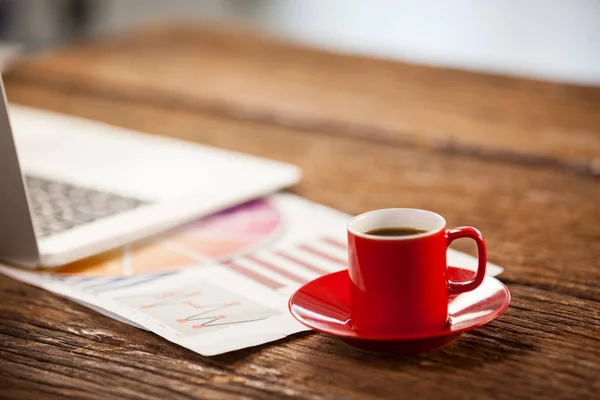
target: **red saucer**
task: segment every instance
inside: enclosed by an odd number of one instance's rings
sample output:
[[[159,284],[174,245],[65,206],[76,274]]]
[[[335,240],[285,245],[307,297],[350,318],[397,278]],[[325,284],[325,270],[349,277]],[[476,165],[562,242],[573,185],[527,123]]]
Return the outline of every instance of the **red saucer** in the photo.
[[[293,294],[289,301],[289,310],[297,320],[312,329],[338,338],[355,348],[371,352],[398,355],[412,355],[437,349],[444,347],[456,341],[461,333],[477,328],[499,317],[508,307],[510,300],[510,293],[507,287],[498,280],[490,276],[486,276],[482,284],[475,290],[450,297],[449,302],[450,322],[445,328],[434,332],[405,335],[362,334],[353,330],[350,319],[350,288],[348,271],[344,270],[326,275],[309,282]],[[473,271],[456,267],[448,267],[448,278],[454,282],[467,281],[473,277]]]

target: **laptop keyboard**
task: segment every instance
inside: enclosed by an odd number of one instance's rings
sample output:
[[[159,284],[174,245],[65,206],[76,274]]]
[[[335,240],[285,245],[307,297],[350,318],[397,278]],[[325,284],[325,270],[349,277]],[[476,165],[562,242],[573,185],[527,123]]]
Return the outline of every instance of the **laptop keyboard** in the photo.
[[[134,209],[146,203],[139,200],[63,183],[31,176],[25,176],[25,181],[28,188],[30,205],[36,236],[43,237],[66,231],[75,227],[87,224],[99,219]]]

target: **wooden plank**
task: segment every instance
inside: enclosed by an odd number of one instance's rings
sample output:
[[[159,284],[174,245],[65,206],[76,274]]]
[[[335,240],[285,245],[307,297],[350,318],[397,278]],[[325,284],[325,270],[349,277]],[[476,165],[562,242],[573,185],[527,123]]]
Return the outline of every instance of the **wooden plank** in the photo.
[[[481,229],[487,240],[489,259],[507,268],[503,278],[511,282],[524,283],[570,295],[593,299],[600,299],[600,225],[593,221],[600,221],[600,187],[595,179],[572,176],[559,170],[474,159],[466,156],[441,155],[427,150],[392,147],[362,139],[321,135],[295,129],[224,119],[193,112],[95,97],[10,83],[6,87],[9,100],[81,116],[151,133],[169,135],[206,144],[296,163],[304,169],[304,180],[292,190],[312,200],[355,214],[372,209],[391,207],[415,207],[433,210],[445,216],[450,226],[472,225]],[[456,243],[458,249],[473,252],[475,247],[467,241]]]
[[[61,86],[110,98],[127,98],[158,105],[183,107],[211,114],[309,130],[314,132],[367,138],[383,142],[530,164],[553,165],[590,174],[600,175],[600,88],[590,88],[420,66],[331,53],[291,45],[250,32],[208,29],[171,24],[165,27],[143,29],[127,35],[77,44],[25,61],[9,77],[14,80],[33,82],[51,87]]]

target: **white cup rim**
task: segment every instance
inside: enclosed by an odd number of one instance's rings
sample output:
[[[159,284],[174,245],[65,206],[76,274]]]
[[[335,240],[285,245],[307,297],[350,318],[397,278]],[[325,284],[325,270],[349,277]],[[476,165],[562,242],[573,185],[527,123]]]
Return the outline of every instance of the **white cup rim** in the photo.
[[[366,239],[384,241],[390,241],[411,240],[431,236],[446,228],[446,221],[442,216],[434,212],[426,210],[413,208],[388,208],[369,211],[353,217],[347,224],[347,229],[350,234]],[[405,226],[425,230],[427,232],[404,236],[381,236],[363,233],[373,229],[391,227],[396,227],[399,226]]]

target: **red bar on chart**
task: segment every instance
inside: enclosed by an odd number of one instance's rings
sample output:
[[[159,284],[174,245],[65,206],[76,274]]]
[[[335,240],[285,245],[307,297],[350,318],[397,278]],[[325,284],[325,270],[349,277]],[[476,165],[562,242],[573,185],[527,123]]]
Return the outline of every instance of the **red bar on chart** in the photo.
[[[268,287],[275,290],[285,287],[285,285],[270,279],[241,265],[232,262],[227,263],[223,265],[235,272],[245,276],[250,279],[258,283]]]
[[[311,264],[299,258],[285,253],[281,251],[277,251],[275,254],[304,268],[312,272],[322,275],[331,272],[318,267]]]
[[[325,237],[327,238],[322,238],[322,241],[329,244],[342,249],[347,250],[347,245],[344,243],[336,239],[329,238]]]
[[[301,245],[300,248],[301,249],[314,255],[318,256],[322,258],[346,267],[347,267],[347,263],[346,261],[334,256],[328,254],[320,250],[318,250],[310,246],[306,245]]]
[[[268,269],[273,272],[278,274],[286,278],[295,282],[301,283],[305,283],[309,280],[298,276],[277,266],[266,261],[260,259],[255,256],[250,255],[245,258],[250,260]]]

